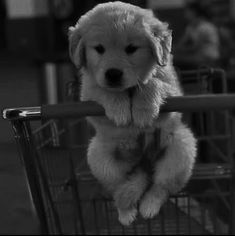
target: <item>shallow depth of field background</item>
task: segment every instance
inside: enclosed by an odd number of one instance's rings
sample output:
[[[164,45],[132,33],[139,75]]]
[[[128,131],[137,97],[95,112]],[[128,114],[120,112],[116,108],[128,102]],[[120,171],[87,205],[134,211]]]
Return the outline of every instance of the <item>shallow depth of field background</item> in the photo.
[[[76,79],[76,72],[68,57],[68,53],[67,30],[69,25],[74,25],[80,16],[97,4],[105,1],[89,0],[0,0],[0,110],[11,107],[26,106],[36,106],[42,104],[52,104],[61,103],[79,100],[78,96],[74,95],[72,84]],[[13,134],[9,123],[0,118],[0,234],[23,234],[38,233],[38,227],[37,220],[34,218],[28,194],[21,162],[18,156]],[[173,28],[173,47],[176,45],[183,33],[187,22],[183,14],[186,0],[137,0],[135,1],[125,1],[144,7],[152,8],[158,17],[163,20],[169,22],[171,30]],[[232,42],[235,42],[235,0],[205,0],[202,2],[207,2],[212,15],[212,20],[217,26],[226,29]],[[217,64],[226,71],[228,87],[229,92],[235,92],[235,51],[232,45],[231,49],[226,59],[226,63]],[[76,139],[76,132],[72,136]]]

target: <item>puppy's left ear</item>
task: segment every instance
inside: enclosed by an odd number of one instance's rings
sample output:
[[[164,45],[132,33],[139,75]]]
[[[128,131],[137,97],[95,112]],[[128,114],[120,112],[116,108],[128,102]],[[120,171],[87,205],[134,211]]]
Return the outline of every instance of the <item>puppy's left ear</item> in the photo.
[[[172,31],[168,29],[168,24],[166,23],[162,23],[156,19],[153,21],[157,23],[155,23],[148,26],[148,36],[150,39],[151,46],[155,57],[157,59],[157,63],[161,66],[166,66],[168,63],[170,57],[172,46]]]
[[[69,36],[69,54],[72,61],[78,69],[85,65],[85,48],[82,41],[82,37],[80,32],[78,28],[76,27],[69,27],[68,38]]]

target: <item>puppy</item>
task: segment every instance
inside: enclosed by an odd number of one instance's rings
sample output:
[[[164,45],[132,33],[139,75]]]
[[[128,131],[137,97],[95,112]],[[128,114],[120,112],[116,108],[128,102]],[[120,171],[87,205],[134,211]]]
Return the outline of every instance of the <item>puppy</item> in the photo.
[[[151,11],[120,2],[112,2],[99,5],[80,18],[77,24],[69,29],[70,57],[82,75],[81,101],[94,101],[105,107],[106,117],[89,117],[88,119],[96,130],[96,136],[91,140],[88,150],[88,162],[93,174],[113,196],[119,215],[119,221],[124,225],[130,225],[135,219],[139,211],[144,218],[152,218],[157,215],[162,205],[170,194],[176,193],[183,188],[191,176],[196,154],[196,141],[191,131],[183,124],[179,113],[159,114],[160,107],[167,97],[182,95],[178,80],[172,64],[171,51],[172,34],[167,25],[156,18]]]

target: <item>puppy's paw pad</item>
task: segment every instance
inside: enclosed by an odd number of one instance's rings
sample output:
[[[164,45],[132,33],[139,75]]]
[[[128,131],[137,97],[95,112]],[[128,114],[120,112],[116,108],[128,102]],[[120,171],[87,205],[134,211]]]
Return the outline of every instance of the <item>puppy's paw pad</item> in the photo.
[[[126,210],[120,210],[120,209],[118,210],[119,214],[119,222],[124,226],[129,226],[134,222],[136,218],[138,213],[137,209],[133,208],[134,209]]]
[[[152,196],[146,196],[142,201],[140,205],[140,210],[139,208],[140,213],[144,219],[151,219],[155,217],[159,212],[161,207],[161,205],[160,201]]]

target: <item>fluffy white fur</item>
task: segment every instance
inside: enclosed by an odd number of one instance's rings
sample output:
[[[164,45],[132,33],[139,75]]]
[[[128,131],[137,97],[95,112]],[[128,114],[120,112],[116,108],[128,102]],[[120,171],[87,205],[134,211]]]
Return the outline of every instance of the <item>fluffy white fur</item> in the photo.
[[[113,196],[118,209],[120,222],[125,225],[131,224],[138,214],[137,203],[139,203],[139,212],[145,218],[151,218],[158,214],[160,208],[170,194],[178,192],[184,187],[191,175],[196,155],[196,141],[191,131],[181,122],[181,114],[175,113],[159,115],[159,109],[167,97],[183,95],[171,61],[171,32],[166,24],[155,18],[152,12],[132,5],[119,2],[113,2],[99,5],[80,18],[75,27],[70,27],[69,38],[71,59],[82,74],[81,100],[99,102],[105,109],[106,117],[90,117],[89,120],[96,129],[96,136],[91,140],[88,150],[88,162],[94,175]],[[148,183],[148,174],[139,167],[132,174],[128,174],[138,162],[138,150],[146,147],[139,147],[137,142],[139,135],[144,133],[147,140],[153,140],[153,133],[156,128],[161,128],[160,147],[167,148],[164,157],[157,161],[154,167],[153,182],[152,186],[146,191]],[[108,86],[105,74],[111,68],[115,68],[123,72],[121,85],[117,87]],[[122,157],[118,159],[114,154],[117,149]],[[133,49],[131,53],[126,50],[128,46]],[[134,92],[130,92],[134,86]]]

